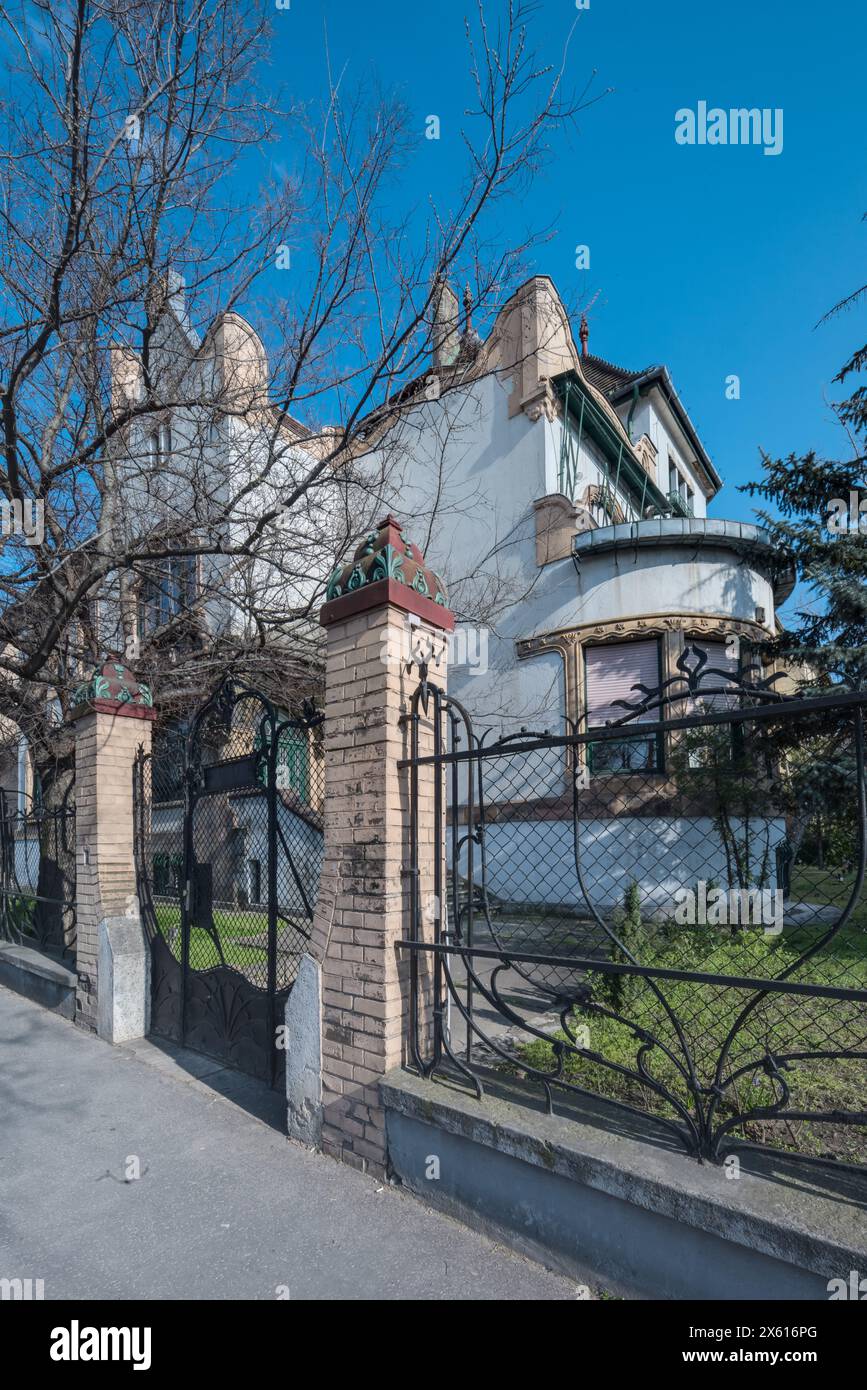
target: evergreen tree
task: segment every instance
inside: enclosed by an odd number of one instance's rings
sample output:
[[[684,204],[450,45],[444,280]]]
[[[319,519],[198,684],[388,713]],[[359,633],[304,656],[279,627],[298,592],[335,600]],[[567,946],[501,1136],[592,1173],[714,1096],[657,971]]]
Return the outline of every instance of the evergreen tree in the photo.
[[[834,406],[852,456],[833,461],[818,456],[814,451],[777,460],[763,453],[764,478],[739,489],[774,506],[775,516],[762,509],[757,513],[781,551],[792,556],[799,581],[805,586],[813,602],[796,614],[796,620],[778,640],[775,650],[791,664],[802,663],[814,672],[819,684],[841,681],[850,689],[867,689],[867,387],[860,378],[867,365],[867,343],[856,350],[833,380],[846,386],[850,393]],[[867,285],[863,285],[826,314],[826,319],[861,304],[867,294]]]

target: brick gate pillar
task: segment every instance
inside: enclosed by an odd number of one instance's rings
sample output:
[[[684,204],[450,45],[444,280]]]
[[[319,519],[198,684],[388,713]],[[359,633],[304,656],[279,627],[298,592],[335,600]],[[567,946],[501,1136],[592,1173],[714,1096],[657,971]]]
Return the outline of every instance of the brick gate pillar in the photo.
[[[409,961],[396,950],[396,941],[409,934],[409,881],[405,876],[409,778],[397,768],[409,750],[409,730],[403,718],[420,675],[410,659],[413,649],[433,651],[432,676],[446,684],[446,633],[455,626],[441,582],[426,566],[419,549],[403,540],[400,524],[389,515],[357,551],[353,560],[332,576],[320,620],[327,633],[325,732],[326,788],[324,823],[325,857],[313,931],[310,958],[291,994],[287,1014],[287,1079],[290,1133],[367,1172],[386,1174],[386,1138],[378,1082],[405,1057]],[[420,823],[433,840],[432,795],[421,808]],[[321,1039],[311,1038],[309,1020],[319,1015]],[[321,1088],[316,1085],[316,1042],[321,1046]]]
[[[133,763],[138,746],[150,750],[151,722],[155,717],[150,691],[120,662],[107,662],[77,691],[71,717],[75,724],[77,972],[76,1021],[112,1042],[122,1042],[146,1034],[149,984],[149,953],[139,912],[134,857],[133,826]]]

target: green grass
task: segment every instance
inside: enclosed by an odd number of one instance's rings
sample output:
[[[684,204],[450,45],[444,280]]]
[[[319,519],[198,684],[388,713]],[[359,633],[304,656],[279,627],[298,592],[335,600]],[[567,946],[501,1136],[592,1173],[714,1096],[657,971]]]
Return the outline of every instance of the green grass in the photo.
[[[776,936],[753,930],[738,931],[672,926],[641,931],[636,954],[642,964],[721,975],[763,978],[778,976],[829,929],[818,924]],[[867,1006],[851,1001],[772,994],[756,1007],[734,1038],[724,1076],[764,1056],[767,1046],[776,1055],[792,1052],[867,1050]],[[717,1061],[736,1018],[755,992],[747,989],[674,981],[658,981],[659,989],[682,1027],[702,1086],[712,1085]],[[788,1108],[800,1110],[864,1110],[867,1093],[867,1062],[852,1058],[791,1061],[785,1074],[791,1090]],[[867,893],[862,893],[851,922],[790,978],[799,982],[867,989]],[[746,1123],[741,1136],[805,1152],[867,1163],[867,1130],[860,1126],[759,1120]],[[564,1054],[562,1077],[596,1094],[624,1101],[652,1113],[674,1118],[674,1108],[639,1081],[572,1051]],[[661,1040],[679,1061],[684,1055],[664,1006],[644,980],[627,979],[616,1012]],[[589,1026],[589,1049],[612,1063],[635,1070],[639,1043],[627,1025],[593,1010],[574,1008],[574,1023]],[[801,869],[793,883],[792,901],[845,905],[854,877],[835,883],[826,871]],[[767,1074],[757,1067],[736,1081],[737,1107],[727,1097],[716,1118],[771,1104],[779,1093]],[[658,1045],[647,1056],[647,1071],[693,1112],[689,1088],[673,1059]],[[548,1074],[556,1069],[555,1046],[539,1040],[520,1047],[519,1060]],[[611,1007],[610,988],[599,973],[594,980],[594,999]],[[567,1035],[559,1030],[553,1038],[567,1042]]]
[[[832,870],[798,865],[792,874],[791,900],[815,903],[831,903],[841,909],[846,905],[854,883],[854,874],[835,876]],[[863,888],[852,914],[850,926],[867,929],[867,890]]]
[[[227,910],[215,910],[213,914],[214,925],[218,935],[226,964],[243,968],[258,964],[267,965],[267,951],[253,946],[235,944],[239,938],[248,938],[268,932],[268,917],[262,911],[237,907]],[[190,963],[195,970],[204,970],[220,964],[220,956],[211,935],[202,928],[192,927],[190,934]],[[181,958],[181,911],[179,906],[158,903],[155,908],[158,927],[178,960]]]
[[[4,896],[2,904],[7,925],[11,935],[30,935],[33,931],[34,916],[37,904],[34,896],[23,894],[10,894]]]

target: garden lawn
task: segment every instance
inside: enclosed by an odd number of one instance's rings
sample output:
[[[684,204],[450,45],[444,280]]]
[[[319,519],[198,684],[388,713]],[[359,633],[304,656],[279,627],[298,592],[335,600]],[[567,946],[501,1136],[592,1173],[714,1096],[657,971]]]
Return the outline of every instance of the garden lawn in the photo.
[[[268,915],[261,911],[234,907],[224,910],[215,910],[213,914],[214,923],[227,964],[243,967],[261,963],[267,964],[267,950],[253,946],[237,944],[239,940],[260,936],[268,931]],[[197,970],[204,970],[220,964],[220,957],[210,932],[194,926],[190,933],[190,963]],[[158,903],[155,908],[158,926],[177,959],[181,959],[181,911],[179,906]]]
[[[637,1078],[620,1074],[611,1065],[635,1071],[641,1040],[614,1012],[658,1040],[646,1056],[647,1072],[693,1113],[693,1103],[683,1071],[684,1053],[666,1003],[681,1025],[701,1086],[713,1086],[720,1056],[728,1046],[727,1062],[722,1066],[723,1098],[716,1119],[774,1104],[781,1091],[761,1065],[769,1050],[778,1059],[802,1052],[850,1053],[867,1050],[867,1004],[856,1001],[770,993],[753,1008],[731,1036],[737,1019],[757,991],[688,981],[658,980],[659,996],[644,979],[591,976],[594,999],[601,1008],[573,1008],[574,1027],[589,1028],[588,1051],[606,1059],[598,1062],[574,1050],[564,1050],[561,1077],[599,1096],[621,1100],[653,1114],[675,1118],[674,1107]],[[763,979],[778,977],[830,929],[827,922],[772,936],[760,931],[649,925],[639,930],[633,949],[641,964],[724,976]],[[867,1110],[867,1062],[857,1057],[835,1057],[786,1060],[783,1074],[790,1089],[787,1109],[825,1112]],[[838,1122],[753,1120],[744,1123],[740,1136],[811,1154],[867,1163],[867,1128]],[[790,977],[793,981],[867,990],[867,894],[863,890],[850,923]],[[854,876],[830,885],[827,871],[801,869],[793,880],[792,901],[845,906]],[[518,1062],[548,1074],[558,1069],[554,1042],[538,1040],[519,1047]],[[552,1038],[568,1044],[567,1034],[559,1029]]]

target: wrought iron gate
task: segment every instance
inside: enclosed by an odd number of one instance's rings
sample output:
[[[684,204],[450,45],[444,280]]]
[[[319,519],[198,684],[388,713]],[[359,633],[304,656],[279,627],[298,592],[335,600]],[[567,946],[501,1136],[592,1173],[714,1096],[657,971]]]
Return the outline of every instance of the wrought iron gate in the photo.
[[[281,1085],[284,1069],[283,1011],[311,930],[323,852],[322,804],[325,783],[319,731],[323,716],[306,703],[300,717],[285,717],[263,693],[225,682],[193,718],[185,739],[138,758],[135,770],[136,844],[139,895],[152,949],[151,1032],[203,1052],[274,1085]]]
[[[70,787],[57,804],[47,808],[43,802],[17,790],[0,789],[0,940],[31,947],[71,965],[76,961],[76,937],[75,805],[73,791]]]

